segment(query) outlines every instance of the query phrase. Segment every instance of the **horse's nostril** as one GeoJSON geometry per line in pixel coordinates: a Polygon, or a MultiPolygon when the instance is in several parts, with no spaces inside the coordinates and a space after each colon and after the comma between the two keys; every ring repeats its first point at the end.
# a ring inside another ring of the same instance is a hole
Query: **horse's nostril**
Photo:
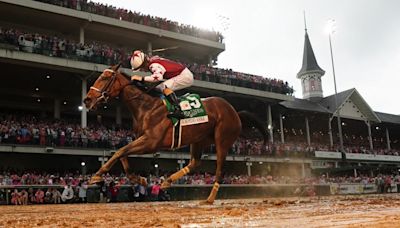
{"type": "Polygon", "coordinates": [[[92,100],[88,97],[87,97],[82,101],[86,104],[89,104],[91,101],[92,100]]]}

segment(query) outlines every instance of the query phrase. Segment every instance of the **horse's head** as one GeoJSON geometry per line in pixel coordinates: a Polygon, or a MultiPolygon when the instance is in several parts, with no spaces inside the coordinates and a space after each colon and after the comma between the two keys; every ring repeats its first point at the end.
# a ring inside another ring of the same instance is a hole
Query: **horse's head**
{"type": "Polygon", "coordinates": [[[86,97],[83,101],[85,105],[89,110],[96,109],[99,104],[103,103],[107,103],[109,98],[113,98],[119,95],[121,91],[124,87],[124,83],[121,82],[121,74],[118,70],[121,64],[119,64],[107,69],[105,69],[101,75],[97,79],[91,87],[86,97]]]}

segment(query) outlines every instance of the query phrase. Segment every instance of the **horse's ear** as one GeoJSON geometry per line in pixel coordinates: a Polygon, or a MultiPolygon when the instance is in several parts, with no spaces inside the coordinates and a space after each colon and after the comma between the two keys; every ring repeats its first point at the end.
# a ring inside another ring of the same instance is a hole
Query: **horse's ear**
{"type": "Polygon", "coordinates": [[[114,65],[115,69],[113,70],[117,71],[119,71],[117,70],[121,67],[122,63],[123,62],[119,62],[115,67],[114,65]]]}

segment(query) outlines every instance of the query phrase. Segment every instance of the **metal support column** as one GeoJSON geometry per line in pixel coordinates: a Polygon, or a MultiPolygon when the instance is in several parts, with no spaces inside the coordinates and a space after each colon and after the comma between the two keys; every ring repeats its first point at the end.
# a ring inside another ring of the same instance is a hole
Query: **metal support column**
{"type": "Polygon", "coordinates": [[[251,176],[251,170],[252,162],[246,162],[247,170],[247,172],[248,176],[251,176]]]}
{"type": "Polygon", "coordinates": [[[283,143],[285,142],[284,138],[284,134],[283,119],[281,112],[279,115],[280,126],[280,130],[281,142],[283,143]]]}
{"type": "Polygon", "coordinates": [[[309,123],[308,118],[309,117],[305,116],[306,133],[307,141],[308,146],[310,146],[311,142],[310,140],[310,136],[309,123]]]}
{"type": "Polygon", "coordinates": [[[61,115],[60,117],[61,101],[60,99],[55,99],[54,102],[54,119],[60,119],[61,115]]]}
{"type": "Polygon", "coordinates": [[[268,105],[268,129],[270,137],[270,142],[272,143],[274,142],[273,135],[272,117],[271,105],[268,105]]]}
{"type": "Polygon", "coordinates": [[[386,138],[387,148],[389,150],[391,150],[390,136],[388,127],[387,126],[385,130],[386,134],[386,138]]]}
{"type": "Polygon", "coordinates": [[[82,106],[81,113],[81,127],[83,128],[87,127],[87,110],[85,104],[84,105],[83,101],[87,94],[87,79],[82,79],[82,84],[81,95],[82,93],[81,100],[81,108],[82,106]]]}
{"type": "Polygon", "coordinates": [[[373,150],[373,142],[372,138],[371,125],[369,121],[366,121],[367,126],[368,130],[368,138],[370,146],[370,149],[373,150]]]}
{"type": "Polygon", "coordinates": [[[181,159],[180,158],[177,162],[179,165],[179,170],[183,169],[183,165],[185,164],[185,160],[181,159]]]}
{"type": "Polygon", "coordinates": [[[85,31],[84,26],[81,26],[80,29],[79,38],[79,42],[82,44],[86,43],[85,42],[85,31]]]}
{"type": "Polygon", "coordinates": [[[330,140],[330,147],[333,148],[333,137],[332,126],[331,124],[332,118],[329,118],[328,121],[328,131],[330,132],[328,132],[330,140]]]}

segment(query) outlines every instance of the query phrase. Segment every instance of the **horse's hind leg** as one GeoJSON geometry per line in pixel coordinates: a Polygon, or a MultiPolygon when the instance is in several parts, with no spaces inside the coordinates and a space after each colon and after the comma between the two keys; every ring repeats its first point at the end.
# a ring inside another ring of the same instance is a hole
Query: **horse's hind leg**
{"type": "Polygon", "coordinates": [[[213,204],[217,195],[219,188],[219,184],[221,181],[222,168],[228,152],[230,147],[229,145],[218,145],[218,143],[216,143],[217,160],[216,162],[217,164],[215,176],[215,181],[212,189],[209,196],[206,201],[205,203],[208,204],[213,204]]]}
{"type": "Polygon", "coordinates": [[[229,129],[225,128],[225,130],[221,125],[221,128],[216,131],[215,137],[216,155],[217,159],[216,163],[217,163],[216,167],[215,180],[214,184],[209,196],[206,201],[201,203],[209,204],[213,204],[217,195],[219,188],[219,184],[221,181],[221,177],[223,165],[225,161],[227,154],[230,148],[233,144],[236,139],[239,135],[240,130],[235,131],[235,129],[229,129]]]}
{"type": "Polygon", "coordinates": [[[142,177],[138,175],[135,175],[133,171],[131,170],[130,169],[128,158],[127,156],[125,157],[121,157],[120,160],[122,164],[124,170],[128,179],[129,179],[132,184],[135,183],[139,183],[140,185],[147,186],[147,182],[146,178],[142,177]]]}
{"type": "Polygon", "coordinates": [[[180,170],[176,172],[169,177],[162,183],[161,188],[164,189],[169,188],[173,182],[174,182],[192,171],[201,164],[201,157],[203,148],[205,144],[204,142],[200,142],[202,143],[198,143],[192,144],[190,145],[191,157],[189,164],[180,170]]]}

